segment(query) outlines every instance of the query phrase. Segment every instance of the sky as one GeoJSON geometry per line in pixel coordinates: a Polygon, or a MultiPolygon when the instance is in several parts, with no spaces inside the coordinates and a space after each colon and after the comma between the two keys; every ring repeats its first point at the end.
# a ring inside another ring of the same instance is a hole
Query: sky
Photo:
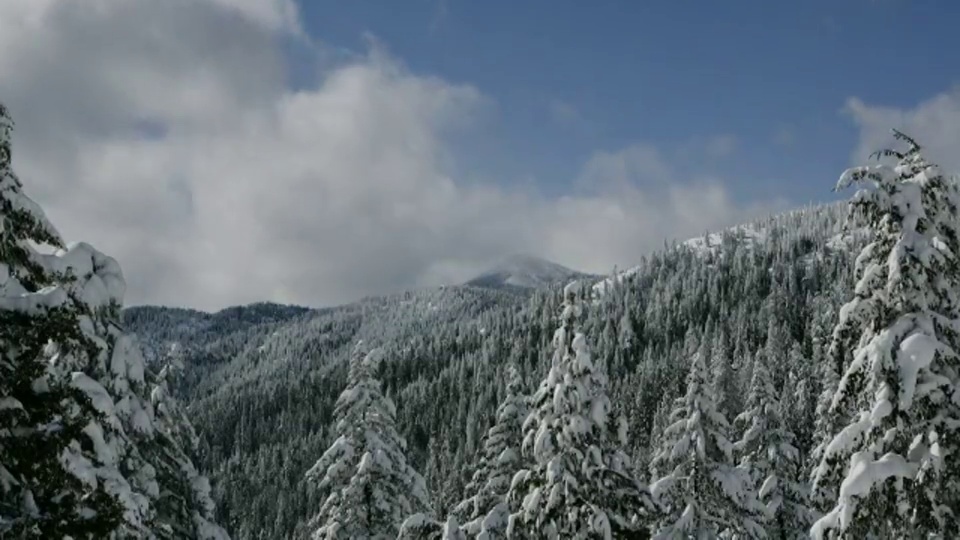
{"type": "Polygon", "coordinates": [[[14,166],[25,187],[69,241],[86,241],[119,260],[128,283],[127,304],[157,304],[212,309],[264,300],[320,306],[349,302],[363,296],[465,281],[509,253],[529,253],[584,271],[602,273],[632,265],[668,240],[686,238],[802,205],[846,197],[830,192],[840,172],[890,142],[890,127],[908,131],[948,170],[960,171],[960,33],[960,4],[951,1],[861,0],[790,2],[623,2],[414,0],[406,1],[246,0],[5,0],[0,3],[0,98],[15,116],[14,166]]]}

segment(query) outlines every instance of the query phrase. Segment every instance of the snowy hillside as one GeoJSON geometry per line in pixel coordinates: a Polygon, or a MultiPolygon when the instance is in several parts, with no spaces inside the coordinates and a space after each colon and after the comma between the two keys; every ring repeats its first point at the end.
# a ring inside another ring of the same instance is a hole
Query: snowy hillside
{"type": "MultiPolygon", "coordinates": [[[[386,347],[381,373],[386,389],[398,403],[397,427],[408,443],[408,460],[424,475],[439,510],[453,505],[469,479],[470,461],[480,448],[483,434],[494,418],[507,363],[516,363],[528,392],[549,366],[559,287],[552,286],[584,275],[534,257],[511,257],[464,286],[451,286],[364,299],[355,303],[317,311],[265,304],[211,314],[164,308],[136,308],[126,311],[126,326],[159,351],[179,341],[187,352],[187,374],[180,390],[190,405],[207,449],[202,465],[213,472],[215,498],[224,521],[242,538],[255,538],[253,531],[264,531],[265,537],[294,537],[301,517],[315,512],[303,474],[328,447],[335,400],[346,381],[350,355],[358,340],[386,347]],[[278,518],[277,501],[285,510],[278,518]]],[[[647,426],[629,442],[634,460],[646,460],[654,449],[649,433],[662,392],[648,392],[636,373],[641,365],[660,366],[675,396],[687,362],[683,335],[707,332],[708,319],[743,328],[740,347],[754,351],[763,346],[772,319],[796,336],[806,335],[811,313],[835,310],[829,288],[847,283],[849,257],[830,255],[850,251],[846,242],[837,241],[842,230],[843,205],[827,205],[774,216],[653,254],[625,274],[612,303],[598,302],[590,312],[590,327],[608,337],[593,337],[599,355],[608,362],[615,401],[642,405],[631,413],[634,425],[647,426]],[[783,312],[784,301],[766,301],[785,293],[799,299],[795,312],[783,312]],[[800,282],[786,276],[805,276],[800,282]]]]}
{"type": "MultiPolygon", "coordinates": [[[[748,223],[734,226],[722,231],[709,233],[680,242],[675,245],[677,249],[688,251],[698,256],[707,258],[731,254],[738,250],[749,250],[779,240],[781,236],[808,232],[825,239],[825,249],[848,251],[856,248],[862,240],[862,233],[852,236],[843,230],[843,216],[846,210],[846,203],[831,203],[791,211],[748,223]]],[[[593,287],[594,294],[602,294],[614,283],[615,279],[624,280],[642,271],[644,266],[640,264],[617,273],[616,277],[607,277],[596,282],[593,287]]]]}
{"type": "Polygon", "coordinates": [[[558,284],[574,279],[582,278],[588,275],[534,256],[518,254],[507,257],[488,270],[467,282],[466,285],[495,288],[511,287],[528,288],[536,288],[558,284]]]}

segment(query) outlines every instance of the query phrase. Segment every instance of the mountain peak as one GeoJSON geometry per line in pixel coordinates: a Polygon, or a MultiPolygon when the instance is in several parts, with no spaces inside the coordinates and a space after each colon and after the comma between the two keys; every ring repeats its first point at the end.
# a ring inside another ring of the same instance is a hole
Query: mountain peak
{"type": "Polygon", "coordinates": [[[537,288],[585,276],[585,274],[533,255],[518,253],[507,256],[498,261],[493,267],[467,282],[467,285],[496,288],[508,287],[531,288],[537,288]]]}

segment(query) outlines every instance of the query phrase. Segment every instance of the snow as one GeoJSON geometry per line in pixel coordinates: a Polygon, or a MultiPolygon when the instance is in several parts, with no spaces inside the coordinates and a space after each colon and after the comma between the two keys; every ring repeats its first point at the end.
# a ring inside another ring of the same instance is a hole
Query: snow
{"type": "Polygon", "coordinates": [[[0,310],[14,311],[33,316],[41,315],[50,309],[65,305],[69,300],[67,293],[62,288],[56,287],[46,287],[34,293],[25,292],[11,295],[9,291],[2,291],[6,294],[0,297],[0,310]]]}
{"type": "Polygon", "coordinates": [[[432,516],[426,513],[416,513],[406,518],[400,526],[398,538],[413,538],[417,537],[417,533],[435,527],[436,523],[432,516]]]}
{"type": "Polygon", "coordinates": [[[12,397],[6,397],[0,398],[0,410],[23,409],[22,403],[18,400],[12,397]]]}
{"type": "Polygon", "coordinates": [[[80,372],[76,372],[72,374],[71,385],[80,390],[90,399],[94,408],[109,417],[113,415],[115,411],[114,403],[112,398],[105,388],[98,382],[85,374],[80,372]]]}
{"type": "Polygon", "coordinates": [[[592,286],[592,292],[594,296],[602,296],[611,288],[619,282],[621,282],[627,278],[636,274],[643,270],[643,266],[637,266],[618,272],[613,276],[608,277],[599,281],[592,286]]]}
{"type": "Polygon", "coordinates": [[[442,540],[465,540],[465,536],[461,530],[458,521],[452,516],[450,516],[444,526],[442,540]]]}
{"type": "Polygon", "coordinates": [[[864,452],[857,452],[851,458],[850,471],[842,483],[840,493],[840,498],[848,498],[865,494],[874,484],[880,483],[892,476],[908,478],[916,473],[916,465],[908,463],[902,456],[892,453],[885,454],[881,459],[872,462],[864,452]]]}
{"type": "Polygon", "coordinates": [[[763,243],[767,237],[767,231],[760,229],[758,225],[752,224],[733,226],[725,231],[707,234],[707,235],[686,240],[681,245],[692,250],[700,255],[714,254],[718,252],[725,236],[731,236],[737,239],[740,244],[747,247],[752,247],[757,244],[763,243]]]}
{"type": "Polygon", "coordinates": [[[492,540],[499,537],[494,531],[498,532],[506,530],[509,524],[510,515],[508,505],[502,501],[494,507],[482,520],[480,524],[480,531],[475,540],[492,540]]]}
{"type": "Polygon", "coordinates": [[[120,267],[115,259],[105,255],[86,243],[76,242],[48,257],[47,264],[51,270],[65,273],[70,272],[77,278],[77,282],[69,287],[75,290],[82,302],[92,307],[102,307],[112,303],[122,304],[126,286],[120,267]]]}
{"type": "Polygon", "coordinates": [[[900,405],[901,409],[908,409],[912,403],[916,388],[918,375],[920,371],[927,368],[932,361],[939,346],[938,342],[930,336],[920,333],[913,333],[901,342],[899,349],[898,361],[901,378],[900,405]]]}
{"type": "Polygon", "coordinates": [[[510,286],[524,288],[539,288],[562,282],[584,275],[584,274],[549,261],[528,255],[512,255],[500,261],[491,268],[466,283],[470,285],[501,286],[510,286]]]}
{"type": "Polygon", "coordinates": [[[224,529],[208,520],[199,514],[195,514],[194,519],[199,540],[230,540],[229,536],[224,529]]]}
{"type": "Polygon", "coordinates": [[[913,477],[917,471],[917,465],[909,462],[899,455],[892,453],[887,453],[878,460],[871,460],[867,452],[857,452],[852,455],[849,471],[841,486],[838,504],[834,509],[816,522],[811,530],[811,537],[817,540],[825,538],[828,530],[839,528],[843,530],[849,525],[857,508],[856,497],[863,497],[877,484],[881,483],[892,477],[907,478],[913,477]]]}
{"type": "Polygon", "coordinates": [[[778,480],[776,476],[771,475],[765,480],[760,489],[758,493],[758,498],[764,499],[777,488],[778,484],[778,480]]]}
{"type": "Polygon", "coordinates": [[[144,383],[144,375],[145,363],[139,346],[131,335],[122,335],[116,341],[111,359],[111,369],[114,375],[138,384],[144,383]]]}
{"type": "MultiPolygon", "coordinates": [[[[724,236],[732,236],[741,245],[747,248],[751,248],[766,241],[769,232],[759,223],[734,226],[721,232],[711,233],[704,236],[689,239],[678,244],[683,248],[689,249],[700,256],[714,255],[719,252],[724,236]]],[[[592,287],[593,296],[602,296],[617,283],[639,273],[645,268],[641,265],[628,268],[595,283],[592,287]]]]}
{"type": "Polygon", "coordinates": [[[38,223],[40,228],[49,234],[57,241],[63,243],[62,237],[57,230],[47,218],[41,207],[31,199],[21,192],[19,181],[9,173],[9,169],[2,168],[4,164],[0,164],[0,198],[6,199],[10,204],[12,209],[21,211],[27,213],[38,223]]]}
{"type": "MultiPolygon", "coordinates": [[[[572,280],[564,286],[563,292],[565,297],[576,293],[581,287],[580,280],[572,280]]],[[[572,308],[572,305],[568,305],[567,308],[572,308]]],[[[565,318],[563,315],[560,317],[565,318]]]]}

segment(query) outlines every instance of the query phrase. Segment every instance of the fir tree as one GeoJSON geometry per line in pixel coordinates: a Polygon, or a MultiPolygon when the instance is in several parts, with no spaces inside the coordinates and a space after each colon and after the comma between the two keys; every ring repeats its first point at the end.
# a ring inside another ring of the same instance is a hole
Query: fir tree
{"type": "Polygon", "coordinates": [[[364,355],[360,343],[357,347],[352,358],[347,386],[338,399],[334,413],[338,438],[307,473],[307,478],[319,490],[328,494],[311,523],[314,528],[313,538],[326,540],[360,538],[379,540],[396,538],[401,525],[409,515],[431,512],[424,479],[408,464],[405,455],[406,443],[396,430],[396,412],[392,401],[384,396],[375,373],[383,354],[381,348],[364,355]]]}
{"type": "MultiPolygon", "coordinates": [[[[522,438],[522,425],[527,413],[526,399],[522,392],[522,381],[516,367],[511,364],[507,370],[507,395],[498,408],[496,423],[487,433],[480,461],[466,490],[469,495],[453,511],[459,522],[464,523],[464,529],[470,534],[478,534],[482,522],[486,522],[488,534],[494,534],[494,523],[486,518],[488,513],[505,500],[505,496],[515,473],[522,468],[520,449],[522,438]]],[[[501,529],[505,531],[507,523],[503,521],[501,529]]]]}
{"type": "Polygon", "coordinates": [[[764,518],[764,510],[755,497],[748,474],[733,465],[733,446],[727,437],[730,427],[724,415],[718,411],[706,369],[705,356],[702,351],[694,355],[687,381],[686,395],[678,399],[670,418],[670,423],[664,431],[661,445],[651,464],[651,473],[658,478],[651,486],[651,491],[664,510],[657,523],[655,538],[665,539],[680,538],[715,538],[722,534],[738,534],[750,538],[765,538],[765,531],[761,524],[764,518]]]}
{"type": "Polygon", "coordinates": [[[724,332],[717,332],[714,337],[712,344],[702,343],[700,354],[706,354],[709,350],[711,370],[713,377],[712,382],[713,392],[717,399],[717,409],[726,417],[732,417],[739,413],[742,408],[740,394],[736,379],[736,374],[733,369],[732,362],[726,351],[724,332]]]}
{"type": "Polygon", "coordinates": [[[836,496],[832,509],[811,529],[814,537],[835,536],[844,538],[957,537],[959,533],[957,479],[949,475],[949,462],[959,457],[951,429],[957,396],[958,293],[960,277],[956,186],[924,159],[916,142],[895,130],[895,137],[909,145],[906,152],[887,150],[879,153],[879,157],[896,157],[898,164],[861,167],[845,171],[838,183],[838,189],[866,182],[870,187],[858,190],[850,204],[850,218],[870,232],[871,240],[856,259],[857,284],[852,298],[841,310],[832,345],[837,371],[843,373],[827,412],[835,428],[815,473],[815,487],[827,485],[836,496]]]}
{"type": "Polygon", "coordinates": [[[606,393],[607,380],[604,367],[593,362],[584,335],[575,328],[580,315],[576,297],[577,283],[565,287],[560,326],[554,337],[555,351],[551,368],[532,399],[532,411],[524,423],[523,454],[534,463],[531,468],[517,473],[508,494],[508,505],[517,509],[510,517],[508,536],[515,538],[607,538],[635,533],[644,527],[637,522],[638,514],[652,507],[645,489],[630,477],[626,468],[627,459],[620,447],[626,442],[618,439],[625,436],[625,423],[615,426],[609,417],[610,403],[606,393]]]}
{"type": "Polygon", "coordinates": [[[58,248],[64,247],[59,235],[46,219],[41,209],[22,193],[22,185],[11,169],[11,137],[13,124],[5,107],[0,103],[0,261],[0,411],[0,536],[22,538],[109,538],[124,521],[126,507],[121,497],[129,492],[129,485],[119,472],[117,460],[104,436],[118,423],[109,394],[94,380],[64,367],[87,362],[96,349],[79,322],[90,309],[68,292],[69,278],[51,269],[50,256],[39,255],[32,244],[58,248]]]}
{"type": "Polygon", "coordinates": [[[751,386],[745,411],[737,417],[736,424],[743,427],[741,439],[734,444],[742,468],[748,472],[754,485],[758,487],[760,500],[766,504],[768,523],[766,527],[770,538],[789,539],[806,538],[808,529],[812,521],[812,513],[809,507],[807,489],[799,480],[801,473],[801,464],[799,452],[793,443],[795,436],[786,426],[780,413],[780,405],[766,366],[758,362],[754,366],[751,386]]]}
{"type": "MultiPolygon", "coordinates": [[[[71,298],[82,299],[86,309],[77,322],[90,344],[88,357],[67,356],[61,359],[56,366],[63,372],[84,373],[85,387],[115,419],[102,434],[103,442],[117,466],[117,472],[108,484],[116,493],[124,508],[124,521],[114,535],[124,538],[182,537],[185,533],[195,538],[220,540],[228,537],[224,531],[212,522],[213,510],[209,484],[175,440],[159,429],[151,396],[152,378],[136,340],[118,326],[125,284],[119,263],[86,244],[78,243],[56,253],[47,263],[72,279],[64,287],[71,298]],[[171,514],[170,495],[177,492],[190,494],[179,515],[171,514]]],[[[163,427],[172,428],[172,422],[189,424],[183,415],[176,419],[164,418],[163,427]]],[[[176,408],[173,400],[167,395],[157,403],[169,410],[176,408]]]]}
{"type": "Polygon", "coordinates": [[[228,540],[229,536],[214,520],[214,504],[211,497],[209,480],[196,469],[193,459],[197,452],[199,439],[185,412],[170,392],[170,384],[184,369],[181,353],[175,345],[163,362],[160,372],[154,377],[151,373],[152,385],[151,400],[155,413],[156,439],[151,443],[149,455],[157,470],[158,494],[154,503],[156,512],[155,527],[157,535],[161,538],[195,538],[199,540],[228,540]]]}
{"type": "Polygon", "coordinates": [[[103,411],[110,411],[112,421],[106,425],[102,435],[103,443],[117,467],[110,484],[124,507],[124,520],[115,535],[121,538],[153,538],[155,530],[153,501],[159,494],[155,468],[145,455],[155,436],[152,407],[147,398],[146,371],[144,360],[135,341],[119,328],[120,310],[126,287],[120,266],[116,261],[84,243],[74,243],[48,257],[48,265],[70,278],[64,285],[67,294],[85,307],[77,321],[89,344],[86,355],[62,355],[55,366],[63,373],[83,374],[84,387],[103,411]]]}

